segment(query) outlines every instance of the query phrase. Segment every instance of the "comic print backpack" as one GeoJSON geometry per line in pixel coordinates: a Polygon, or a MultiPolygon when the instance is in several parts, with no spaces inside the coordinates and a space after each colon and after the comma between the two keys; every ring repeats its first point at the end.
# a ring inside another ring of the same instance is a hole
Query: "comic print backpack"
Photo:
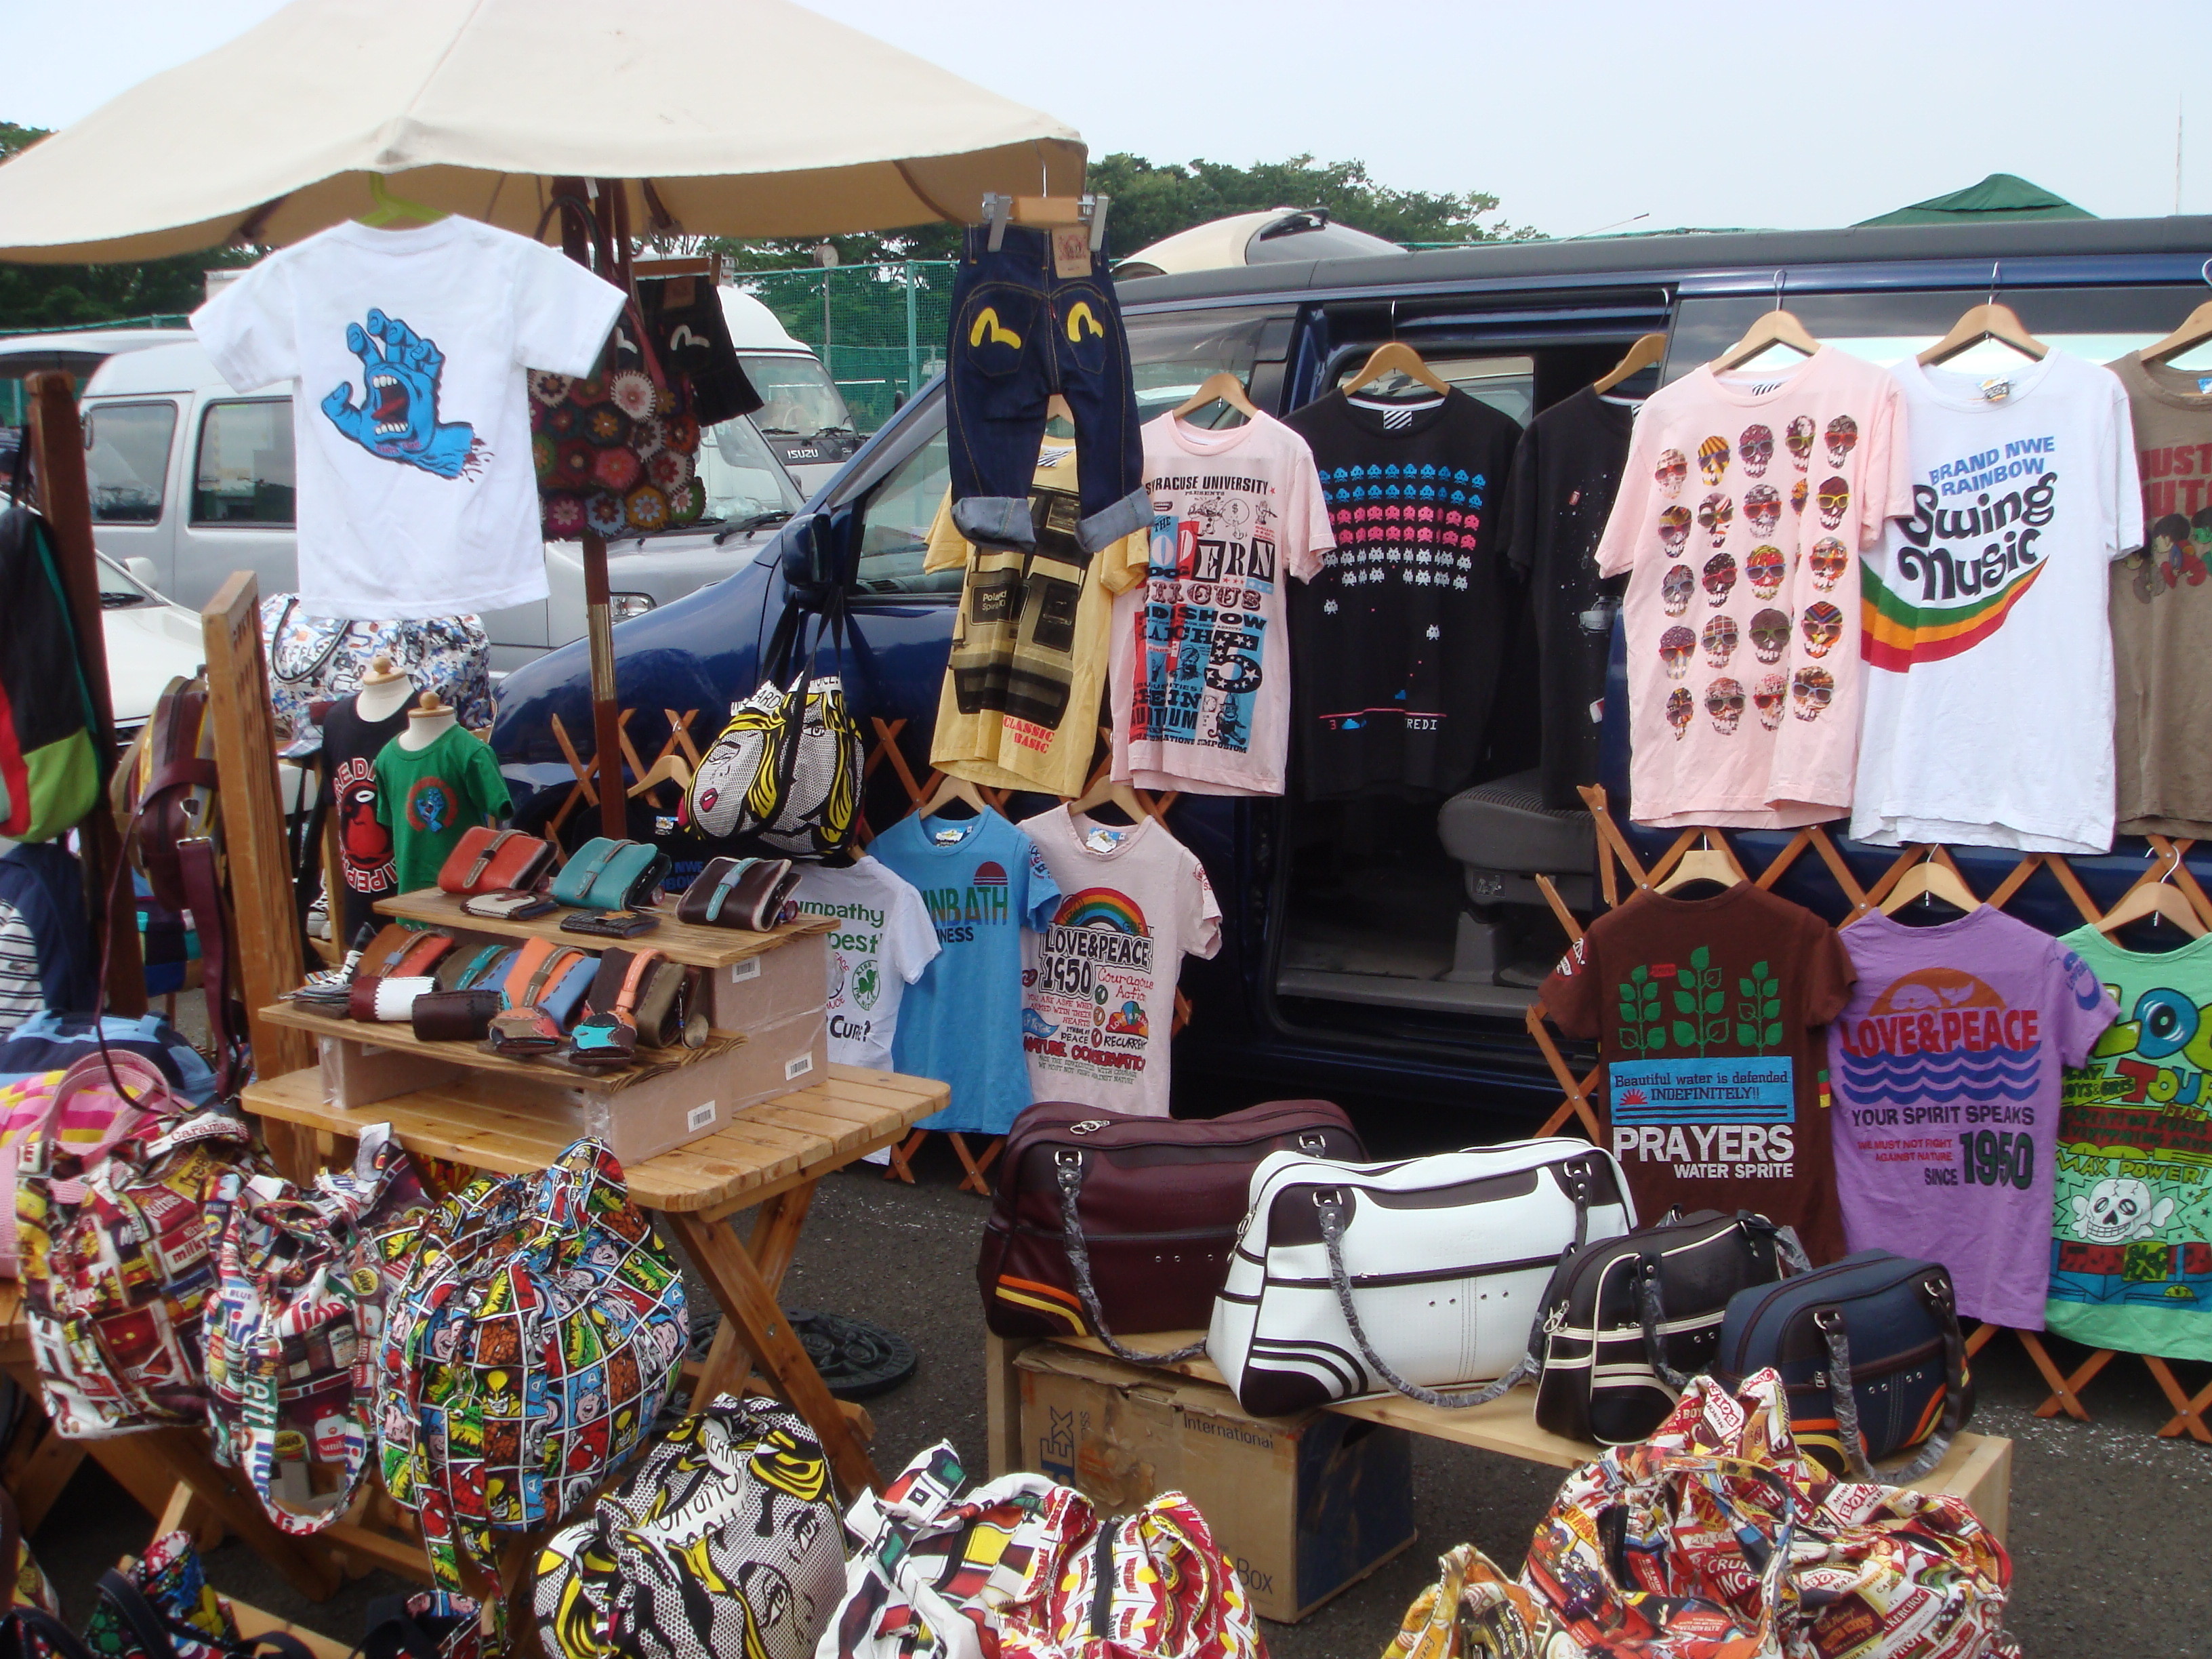
{"type": "Polygon", "coordinates": [[[205,1322],[208,1419],[216,1462],[238,1468],[276,1525],[290,1534],[318,1533],[345,1513],[368,1463],[373,1428],[368,1418],[374,1382],[373,1362],[388,1293],[398,1285],[428,1204],[414,1167],[385,1123],[363,1129],[351,1170],[320,1172],[306,1193],[276,1177],[226,1172],[225,1225],[216,1250],[219,1280],[205,1322]],[[337,1472],[319,1491],[309,1476],[314,1466],[337,1472]]]}
{"type": "MultiPolygon", "coordinates": [[[[750,697],[732,706],[731,718],[703,757],[686,796],[686,811],[693,826],[715,841],[746,840],[793,856],[825,858],[845,849],[857,823],[863,761],[860,732],[845,699],[842,672],[814,675],[811,652],[802,647],[803,614],[787,607],[763,658],[763,678],[750,697]]],[[[821,634],[833,638],[842,672],[845,621],[840,590],[834,590],[822,618],[821,634]]]]}
{"type": "Polygon", "coordinates": [[[497,1530],[523,1531],[565,1516],[640,1447],[675,1378],[689,1340],[683,1278],[650,1222],[629,1200],[621,1165],[600,1141],[580,1138],[537,1176],[474,1181],[426,1219],[408,1274],[389,1304],[379,1352],[376,1406],[382,1480],[391,1498],[416,1512],[437,1588],[460,1592],[463,1557],[489,1569],[497,1530]]]}
{"type": "Polygon", "coordinates": [[[809,1659],[838,1606],[845,1582],[842,1534],[823,1449],[802,1417],[778,1401],[723,1395],[654,1446],[580,1521],[549,1539],[539,1557],[533,1596],[541,1643],[552,1659],[594,1659],[615,1652],[636,1659],[809,1659]]]}
{"type": "Polygon", "coordinates": [[[214,1243],[223,1225],[226,1170],[253,1161],[249,1132],[240,1118],[216,1109],[197,1110],[169,1091],[157,1070],[132,1054],[82,1059],[53,1095],[47,1115],[24,1136],[15,1194],[18,1254],[25,1322],[47,1413],[64,1437],[90,1439],[151,1428],[199,1425],[205,1413],[201,1364],[203,1319],[215,1285],[214,1243]],[[111,1081],[135,1109],[118,1115],[90,1148],[63,1139],[62,1117],[77,1087],[89,1086],[95,1073],[111,1081]]]}

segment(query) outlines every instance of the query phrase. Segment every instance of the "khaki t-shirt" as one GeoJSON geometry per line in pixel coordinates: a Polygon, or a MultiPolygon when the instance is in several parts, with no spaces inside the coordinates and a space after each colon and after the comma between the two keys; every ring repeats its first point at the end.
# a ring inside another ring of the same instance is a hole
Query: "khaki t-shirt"
{"type": "Polygon", "coordinates": [[[2211,376],[2142,362],[2137,353],[2108,365],[2128,392],[2142,494],[2145,545],[2112,567],[2109,613],[2115,655],[2117,827],[2123,833],[2199,837],[2212,834],[2212,745],[2206,743],[2202,712],[2212,704],[2212,399],[2211,376]]]}
{"type": "Polygon", "coordinates": [[[1111,597],[1142,578],[1146,538],[1134,535],[1093,556],[1083,551],[1073,533],[1080,514],[1073,447],[1048,444],[1042,452],[1030,495],[1036,548],[1031,555],[971,546],[952,527],[949,492],[928,532],[925,572],[967,567],[933,741],[932,765],[977,784],[1073,798],[1085,787],[1095,750],[1107,666],[1111,597]]]}

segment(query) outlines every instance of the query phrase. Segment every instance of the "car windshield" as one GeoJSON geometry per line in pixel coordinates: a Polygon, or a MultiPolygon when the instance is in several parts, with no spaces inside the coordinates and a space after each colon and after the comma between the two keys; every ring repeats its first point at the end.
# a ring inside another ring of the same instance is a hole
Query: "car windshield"
{"type": "Polygon", "coordinates": [[[704,433],[698,459],[698,475],[706,490],[702,518],[738,526],[758,523],[776,514],[788,515],[804,507],[804,498],[768,447],[750,418],[738,416],[717,424],[704,433]]]}
{"type": "Polygon", "coordinates": [[[751,417],[762,431],[781,435],[811,436],[826,429],[852,429],[853,416],[823,366],[812,356],[741,355],[743,367],[765,405],[751,417]]]}

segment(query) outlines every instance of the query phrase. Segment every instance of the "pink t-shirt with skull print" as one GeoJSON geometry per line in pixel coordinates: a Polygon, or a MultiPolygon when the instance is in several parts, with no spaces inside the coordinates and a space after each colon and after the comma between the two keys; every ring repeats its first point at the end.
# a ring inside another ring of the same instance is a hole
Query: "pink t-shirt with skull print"
{"type": "Polygon", "coordinates": [[[1859,726],[1859,554],[1878,542],[1885,519],[1910,507],[1902,401],[1893,380],[1875,366],[1826,346],[1801,364],[1717,374],[1704,365],[1650,398],[1638,413],[1628,464],[1595,557],[1602,574],[1630,576],[1624,607],[1630,690],[1632,812],[1635,821],[1660,826],[1791,827],[1844,816],[1850,805],[1859,726]]]}

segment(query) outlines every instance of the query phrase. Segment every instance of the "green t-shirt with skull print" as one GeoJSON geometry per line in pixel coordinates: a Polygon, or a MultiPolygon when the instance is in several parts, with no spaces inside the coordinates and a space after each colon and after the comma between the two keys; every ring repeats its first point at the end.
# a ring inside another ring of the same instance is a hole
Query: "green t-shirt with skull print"
{"type": "Polygon", "coordinates": [[[2112,993],[2121,1015],[2093,1048],[2085,1067],[2067,1073],[2060,1119],[2047,1328],[2090,1346],[2172,1358],[2212,1360],[2212,934],[2167,951],[2131,951],[2087,926],[2063,939],[2112,993]]]}

